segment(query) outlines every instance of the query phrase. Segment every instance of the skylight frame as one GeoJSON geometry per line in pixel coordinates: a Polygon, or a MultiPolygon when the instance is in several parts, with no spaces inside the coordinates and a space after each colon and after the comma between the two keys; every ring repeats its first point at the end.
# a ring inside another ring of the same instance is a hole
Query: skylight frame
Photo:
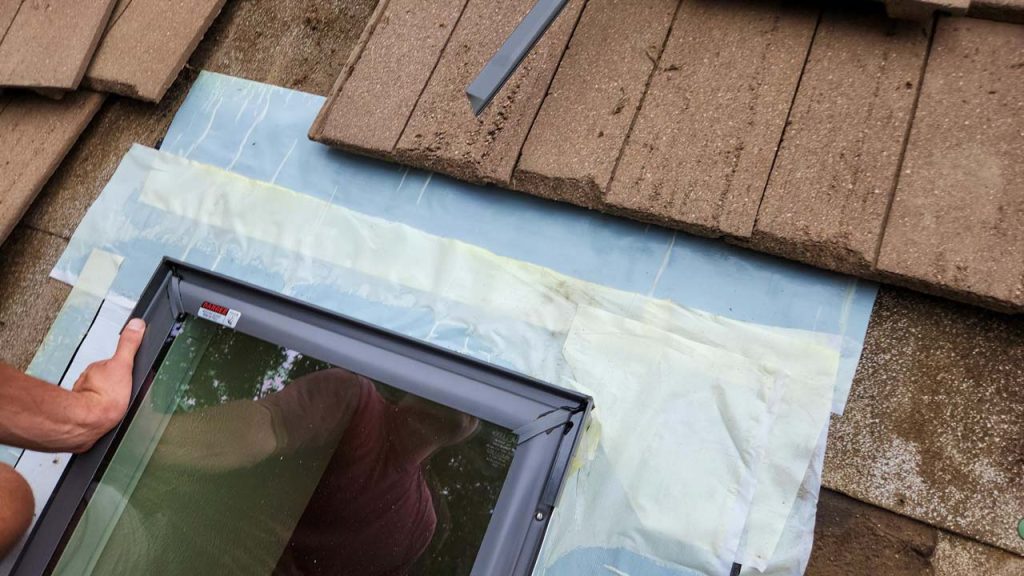
{"type": "Polygon", "coordinates": [[[593,402],[589,397],[269,291],[166,257],[156,269],[132,316],[146,319],[148,330],[136,358],[129,416],[115,429],[99,440],[89,452],[72,457],[13,568],[12,576],[46,575],[59,555],[65,538],[74,528],[74,513],[89,495],[91,485],[101,479],[108,457],[118,446],[129,421],[149,387],[147,380],[174,325],[188,315],[197,316],[204,302],[240,313],[233,329],[284,348],[295,350],[399,389],[477,417],[513,431],[518,438],[515,453],[472,570],[472,575],[527,575],[532,572],[547,525],[593,402]]]}

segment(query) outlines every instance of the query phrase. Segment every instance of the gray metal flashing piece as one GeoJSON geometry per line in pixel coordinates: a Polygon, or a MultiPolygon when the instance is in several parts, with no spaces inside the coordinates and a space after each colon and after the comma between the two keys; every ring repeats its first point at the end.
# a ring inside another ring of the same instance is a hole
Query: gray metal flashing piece
{"type": "Polygon", "coordinates": [[[475,576],[528,576],[533,570],[550,515],[582,436],[585,420],[593,403],[589,397],[419,341],[172,259],[166,259],[159,265],[132,314],[147,321],[147,331],[135,360],[131,403],[125,420],[87,452],[73,456],[13,567],[12,576],[39,576],[50,572],[77,522],[76,511],[86,504],[143,400],[175,326],[190,316],[200,316],[200,310],[227,309],[235,315],[231,329],[352,371],[395,388],[447,406],[516,432],[517,446],[471,572],[475,576]]]}
{"type": "Polygon", "coordinates": [[[481,114],[536,43],[550,27],[569,1],[567,0],[538,0],[515,29],[467,88],[466,92],[475,115],[481,114]]]}

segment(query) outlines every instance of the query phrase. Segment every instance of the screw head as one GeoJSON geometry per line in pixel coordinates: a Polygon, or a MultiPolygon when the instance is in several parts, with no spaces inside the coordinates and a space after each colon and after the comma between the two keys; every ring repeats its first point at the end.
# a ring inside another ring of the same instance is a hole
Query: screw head
{"type": "Polygon", "coordinates": [[[535,516],[535,519],[538,521],[543,521],[545,517],[543,512],[537,512],[535,516]]]}

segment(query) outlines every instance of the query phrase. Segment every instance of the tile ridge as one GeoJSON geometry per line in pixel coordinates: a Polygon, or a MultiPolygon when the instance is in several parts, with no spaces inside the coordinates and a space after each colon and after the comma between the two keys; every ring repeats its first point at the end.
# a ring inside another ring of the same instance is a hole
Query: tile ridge
{"type": "Polygon", "coordinates": [[[664,53],[673,31],[682,11],[683,6],[688,0],[679,0],[674,14],[658,52],[654,59],[653,66],[645,84],[643,92],[638,102],[622,145],[616,158],[613,168],[609,177],[608,184],[602,195],[607,196],[615,182],[620,164],[631,139],[638,120],[641,114],[654,77],[658,73],[661,59],[664,53]]]}
{"type": "Polygon", "coordinates": [[[903,166],[909,144],[909,140],[915,121],[927,69],[932,56],[932,51],[937,30],[938,18],[933,15],[925,58],[923,59],[909,118],[903,138],[895,176],[893,180],[884,215],[882,219],[880,232],[871,263],[871,268],[877,272],[877,266],[888,227],[890,217],[903,171],[903,166]]]}
{"type": "Polygon", "coordinates": [[[568,51],[579,25],[582,20],[584,12],[590,7],[589,0],[583,0],[584,5],[578,12],[572,29],[559,57],[558,62],[555,66],[545,89],[544,94],[530,121],[530,125],[516,154],[516,158],[511,171],[508,183],[510,188],[521,159],[523,151],[539,115],[544,103],[554,83],[554,81],[568,51]]]}
{"type": "Polygon", "coordinates": [[[796,99],[801,87],[813,47],[818,38],[824,11],[824,8],[818,8],[817,19],[811,36],[811,40],[808,44],[797,82],[792,94],[785,119],[777,141],[768,174],[762,189],[748,238],[752,237],[755,232],[765,196],[772,179],[785,135],[789,127],[796,99]]]}
{"type": "Polygon", "coordinates": [[[450,42],[464,15],[471,0],[464,0],[462,10],[452,26],[445,41],[431,70],[419,92],[413,105],[404,123],[395,140],[390,146],[389,153],[393,154],[398,145],[405,133],[422,97],[430,83],[439,65],[448,49],[450,42]]]}
{"type": "Polygon", "coordinates": [[[364,28],[341,72],[328,93],[324,104],[313,121],[307,134],[308,139],[316,140],[322,135],[323,127],[333,103],[341,92],[344,86],[360,59],[369,41],[375,32],[387,9],[390,4],[390,0],[379,0],[377,5],[367,24],[364,28]]]}

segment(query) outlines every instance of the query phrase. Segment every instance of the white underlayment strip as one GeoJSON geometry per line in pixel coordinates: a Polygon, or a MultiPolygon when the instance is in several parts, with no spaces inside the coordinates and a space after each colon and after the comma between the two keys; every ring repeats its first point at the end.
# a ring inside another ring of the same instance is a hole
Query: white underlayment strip
{"type": "Polygon", "coordinates": [[[51,327],[27,370],[28,374],[52,383],[57,383],[68,367],[78,345],[85,336],[105,296],[112,284],[123,260],[121,256],[94,248],[86,262],[79,279],[63,305],[57,319],[51,327]]]}
{"type": "MultiPolygon", "coordinates": [[[[737,450],[765,451],[764,463],[749,467],[738,457],[734,468],[738,477],[754,473],[752,502],[743,532],[744,549],[739,559],[752,566],[764,565],[775,549],[827,420],[838,361],[838,339],[828,335],[754,325],[685,309],[668,302],[580,281],[528,263],[500,257],[474,246],[428,234],[407,226],[363,215],[312,197],[165,154],[148,152],[151,169],[143,188],[141,202],[195,222],[195,241],[214,236],[223,244],[221,253],[241,261],[255,260],[268,267],[288,267],[287,276],[296,282],[316,277],[326,267],[354,272],[359,281],[333,277],[333,286],[368,299],[399,306],[425,306],[435,311],[440,322],[465,327],[503,352],[503,359],[524,372],[556,383],[588,385],[573,378],[570,364],[562,352],[582,306],[667,333],[666,338],[649,340],[653,352],[663,353],[672,335],[743,358],[786,383],[776,407],[777,414],[762,446],[736,446],[737,450]]],[[[663,503],[655,481],[630,486],[629,505],[643,509],[637,536],[656,558],[676,557],[667,549],[689,535],[678,524],[681,511],[663,503]]],[[[659,454],[643,464],[649,478],[684,478],[699,462],[684,462],[670,454],[659,454]]],[[[629,456],[621,453],[626,445],[605,435],[601,442],[619,477],[629,477],[632,471],[620,469],[629,456]]],[[[724,534],[719,540],[697,542],[702,549],[732,560],[735,547],[724,534]]],[[[655,385],[669,389],[679,385],[683,377],[669,371],[655,385]]],[[[720,425],[736,427],[728,410],[718,411],[720,425]]],[[[621,409],[614,403],[605,403],[597,396],[599,410],[621,409]]],[[[638,397],[620,410],[633,410],[642,399],[638,397]]],[[[674,407],[664,407],[669,417],[674,407]]]]}
{"type": "Polygon", "coordinates": [[[580,499],[570,515],[559,514],[552,525],[544,559],[550,563],[577,548],[611,545],[717,575],[727,572],[745,524],[765,446],[761,440],[774,424],[780,396],[787,382],[765,366],[721,348],[708,346],[611,313],[581,304],[563,349],[571,374],[572,385],[598,399],[596,410],[601,428],[600,446],[610,463],[615,483],[624,487],[628,514],[610,507],[602,490],[575,492],[565,500],[580,499]],[[636,540],[621,529],[624,518],[635,517],[647,534],[636,540]],[[661,544],[665,542],[703,543],[711,548],[709,555],[661,544]],[[668,470],[657,470],[666,459],[677,463],[668,470]]]}

